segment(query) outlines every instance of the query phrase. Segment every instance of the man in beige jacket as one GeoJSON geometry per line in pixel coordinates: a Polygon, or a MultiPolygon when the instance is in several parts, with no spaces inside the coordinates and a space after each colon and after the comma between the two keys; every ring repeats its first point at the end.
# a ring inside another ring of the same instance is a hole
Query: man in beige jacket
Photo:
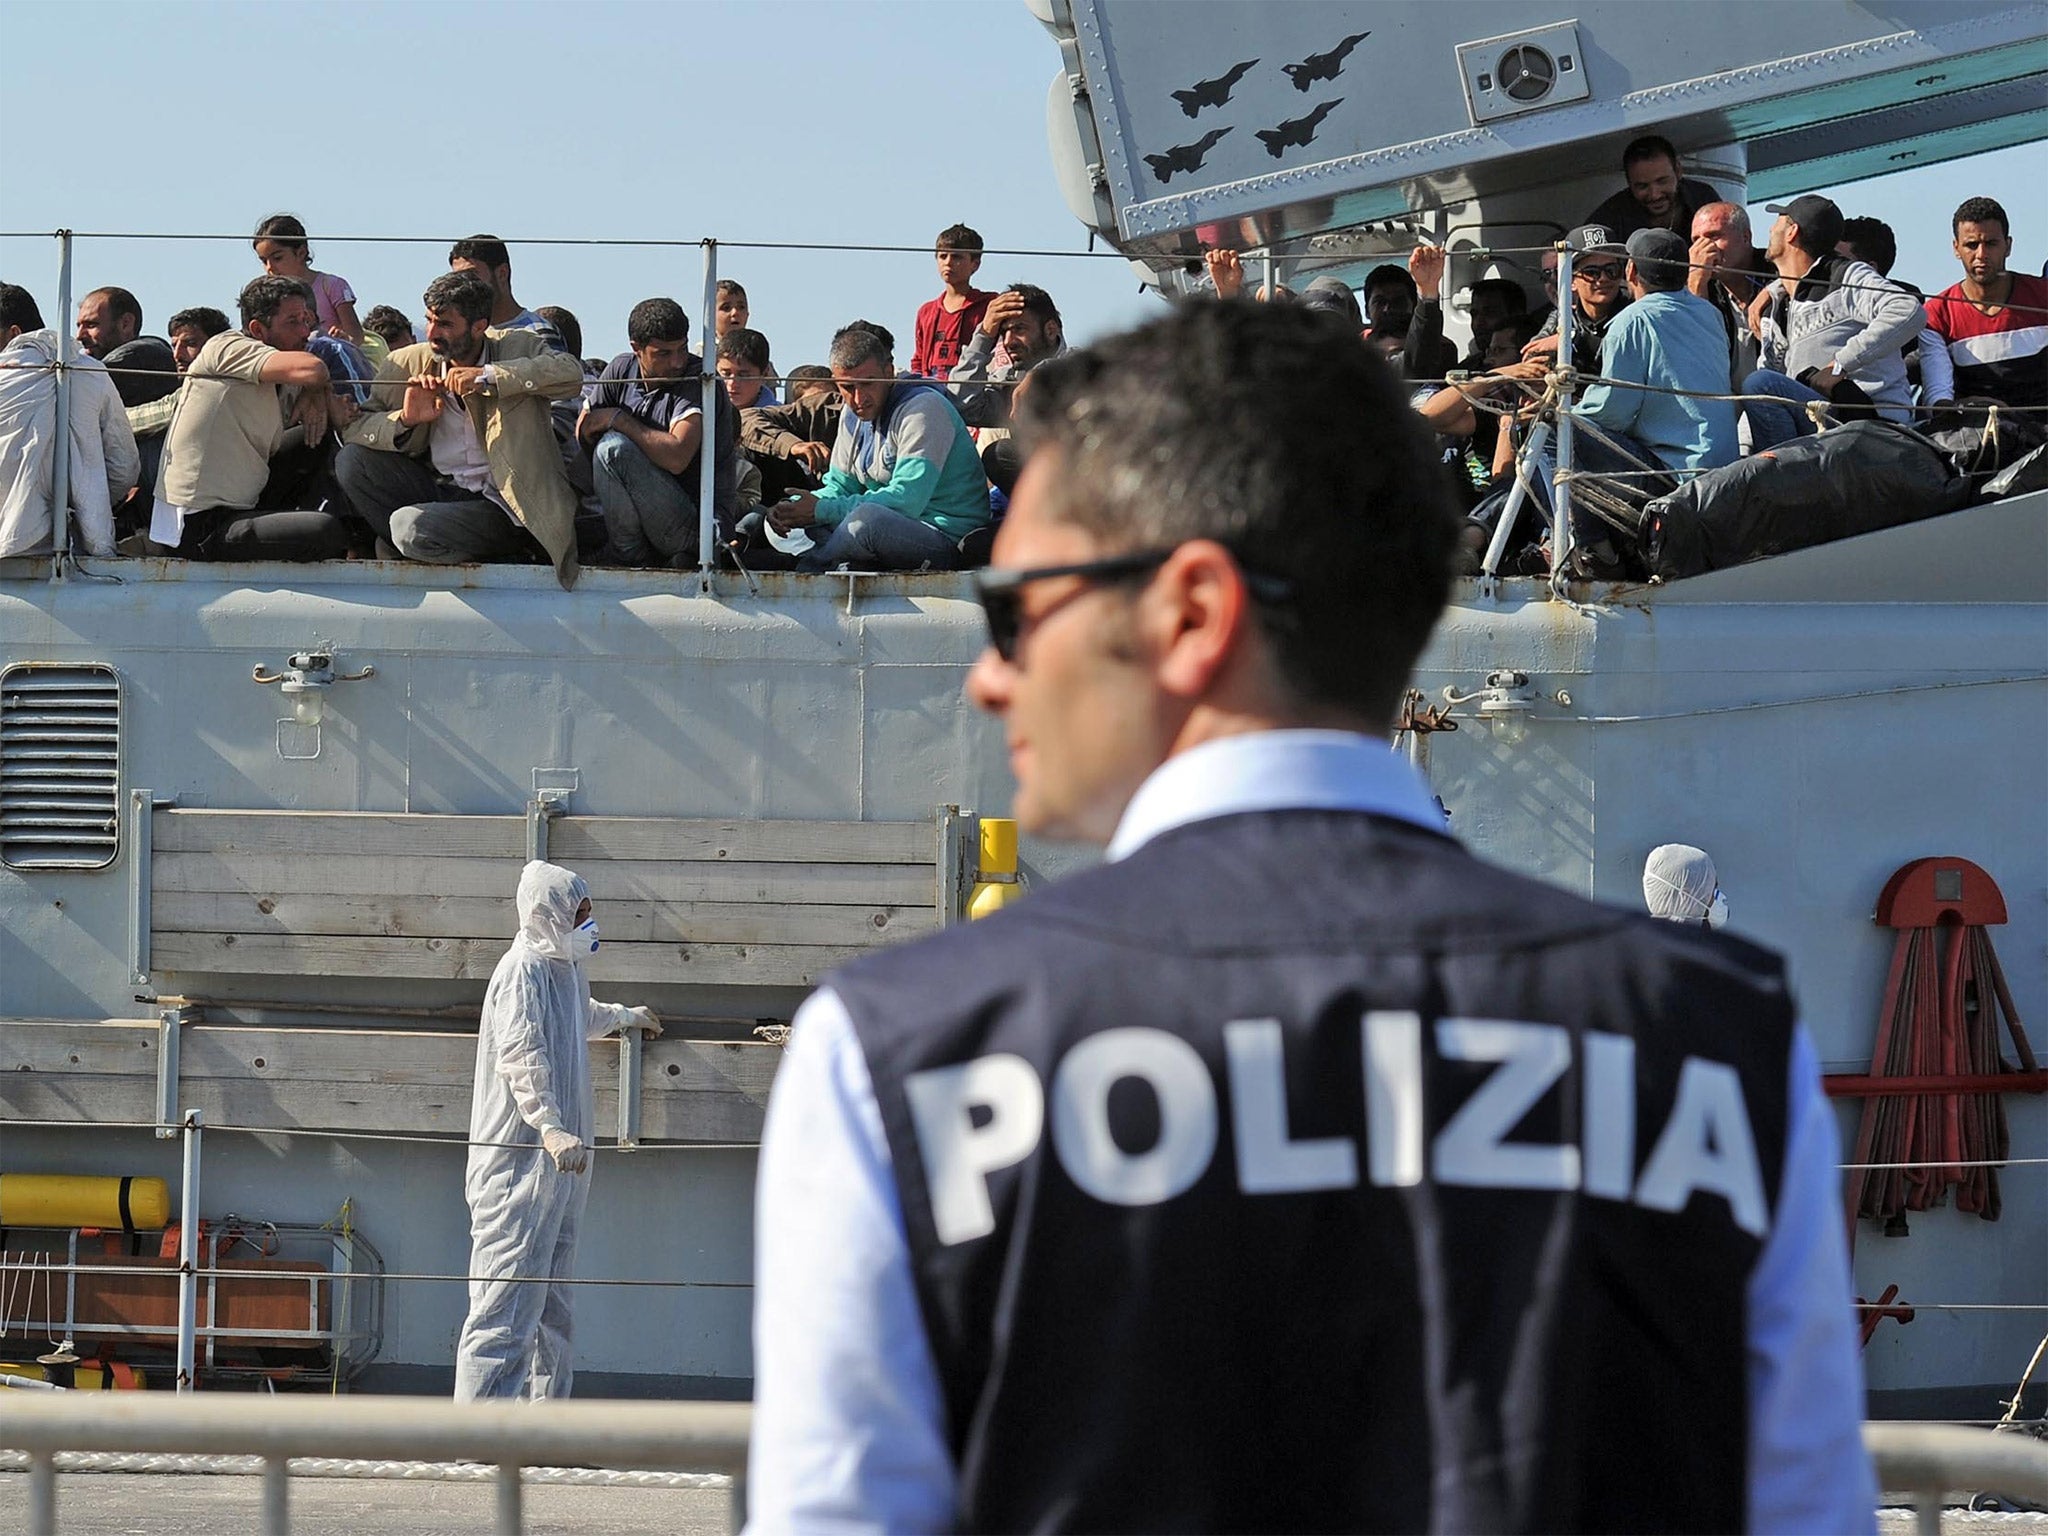
{"type": "Polygon", "coordinates": [[[578,394],[584,383],[580,362],[527,331],[490,329],[493,289],[472,274],[452,270],[426,289],[427,342],[395,350],[378,370],[370,407],[348,430],[334,472],[355,511],[377,530],[381,552],[433,563],[496,562],[551,563],[564,587],[574,585],[578,570],[574,524],[578,502],[565,472],[551,423],[550,402],[578,394]]]}

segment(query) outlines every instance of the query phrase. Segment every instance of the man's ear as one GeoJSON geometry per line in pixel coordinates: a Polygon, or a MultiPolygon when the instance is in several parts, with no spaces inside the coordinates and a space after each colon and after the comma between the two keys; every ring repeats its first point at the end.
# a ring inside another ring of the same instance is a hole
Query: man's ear
{"type": "Polygon", "coordinates": [[[1145,620],[1157,660],[1159,683],[1170,692],[1192,702],[1208,694],[1245,644],[1247,628],[1251,621],[1249,592],[1235,560],[1221,544],[1207,539],[1184,542],[1166,562],[1148,590],[1152,611],[1145,620]]]}

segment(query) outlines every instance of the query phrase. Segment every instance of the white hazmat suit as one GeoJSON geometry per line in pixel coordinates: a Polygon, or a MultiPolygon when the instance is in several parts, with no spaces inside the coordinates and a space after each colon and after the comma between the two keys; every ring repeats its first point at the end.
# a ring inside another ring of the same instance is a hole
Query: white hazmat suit
{"type": "Polygon", "coordinates": [[[454,1396],[458,1399],[568,1396],[572,1380],[570,1275],[580,1219],[589,1189],[590,1145],[594,1131],[588,1041],[627,1027],[659,1031],[651,1011],[591,1000],[582,963],[596,947],[595,924],[578,922],[588,891],[581,876],[555,865],[534,860],[521,873],[515,901],[521,930],[496,968],[484,999],[479,1031],[465,1187],[471,1218],[469,1309],[457,1349],[454,1396]]]}
{"type": "Polygon", "coordinates": [[[1646,905],[1652,917],[1720,929],[1727,920],[1727,901],[1720,888],[1714,863],[1704,851],[1690,845],[1668,844],[1654,849],[1646,860],[1643,876],[1643,888],[1646,905]]]}

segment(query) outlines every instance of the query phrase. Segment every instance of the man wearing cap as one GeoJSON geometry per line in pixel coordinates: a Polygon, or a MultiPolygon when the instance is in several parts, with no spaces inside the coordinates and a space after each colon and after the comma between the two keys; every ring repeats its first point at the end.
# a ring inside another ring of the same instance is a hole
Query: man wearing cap
{"type": "MultiPolygon", "coordinates": [[[[1607,227],[1587,224],[1571,231],[1566,242],[1572,252],[1573,365],[1583,373],[1598,374],[1601,343],[1609,325],[1631,301],[1624,280],[1628,250],[1607,227]]],[[[1524,359],[1557,357],[1558,315],[1554,313],[1523,352],[1524,359]]]]}
{"type": "Polygon", "coordinates": [[[1766,254],[1779,275],[1762,293],[1753,312],[1763,366],[1744,381],[1744,394],[1777,396],[1786,403],[1753,400],[1745,405],[1756,452],[1817,430],[1806,405],[1825,400],[1832,415],[1876,415],[1901,422],[1910,420],[1911,406],[1903,349],[1920,335],[1924,317],[1917,299],[1866,264],[1836,253],[1845,222],[1835,202],[1810,193],[1766,209],[1778,216],[1769,233],[1766,254]]]}

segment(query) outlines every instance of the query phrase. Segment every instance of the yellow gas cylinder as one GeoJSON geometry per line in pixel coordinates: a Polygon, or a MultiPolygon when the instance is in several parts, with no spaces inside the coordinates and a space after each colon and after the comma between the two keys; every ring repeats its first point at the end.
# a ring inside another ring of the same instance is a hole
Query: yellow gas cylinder
{"type": "Polygon", "coordinates": [[[73,1390],[144,1390],[147,1384],[145,1373],[118,1362],[90,1362],[57,1364],[0,1362],[0,1374],[50,1383],[73,1390]]]}
{"type": "Polygon", "coordinates": [[[0,1227],[61,1228],[104,1228],[129,1231],[161,1229],[169,1222],[170,1202],[167,1183],[161,1178],[30,1174],[0,1174],[0,1227]]]}
{"type": "Polygon", "coordinates": [[[967,912],[971,919],[984,917],[1021,898],[1025,893],[1017,868],[1017,826],[1013,819],[981,818],[980,823],[979,878],[970,895],[967,912]]]}

